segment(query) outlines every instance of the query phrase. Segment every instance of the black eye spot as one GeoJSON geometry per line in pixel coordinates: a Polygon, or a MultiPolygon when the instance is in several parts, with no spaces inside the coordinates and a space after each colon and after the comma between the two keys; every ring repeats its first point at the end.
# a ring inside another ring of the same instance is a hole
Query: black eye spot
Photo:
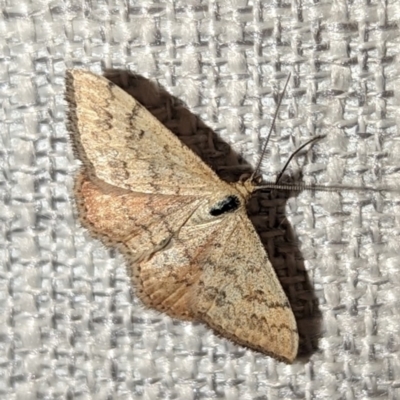
{"type": "Polygon", "coordinates": [[[213,206],[209,212],[211,216],[219,216],[225,213],[232,212],[239,208],[240,204],[240,201],[238,197],[233,195],[230,195],[225,198],[213,206]]]}

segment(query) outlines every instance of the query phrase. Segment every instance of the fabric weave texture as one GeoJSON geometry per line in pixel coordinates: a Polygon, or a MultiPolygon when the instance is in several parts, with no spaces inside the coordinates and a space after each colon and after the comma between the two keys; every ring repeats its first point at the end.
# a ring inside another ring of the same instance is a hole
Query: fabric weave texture
{"type": "Polygon", "coordinates": [[[122,256],[93,239],[79,224],[73,198],[73,176],[80,166],[72,154],[65,123],[64,79],[66,68],[82,68],[106,74],[138,98],[148,109],[227,180],[235,180],[256,165],[286,78],[292,74],[261,171],[265,180],[273,180],[291,153],[301,144],[318,134],[326,136],[293,160],[286,181],[357,187],[398,187],[400,171],[399,99],[400,7],[399,1],[325,0],[281,1],[237,0],[203,1],[75,0],[2,0],[0,18],[0,136],[1,140],[0,331],[0,398],[9,399],[299,399],[348,399],[377,398],[400,399],[400,193],[366,190],[337,192],[258,193],[249,205],[249,212],[296,315],[301,340],[298,358],[289,366],[221,339],[201,324],[179,322],[142,307],[135,296],[122,256]]]}

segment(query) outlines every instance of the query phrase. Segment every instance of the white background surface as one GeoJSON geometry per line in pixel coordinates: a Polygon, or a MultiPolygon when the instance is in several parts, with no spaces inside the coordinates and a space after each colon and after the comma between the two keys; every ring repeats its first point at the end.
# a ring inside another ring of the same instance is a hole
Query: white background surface
{"type": "MultiPolygon", "coordinates": [[[[356,186],[397,184],[399,176],[398,69],[400,3],[396,1],[180,1],[70,1],[4,0],[0,2],[0,152],[0,223],[0,397],[6,399],[170,399],[379,398],[400,399],[399,331],[400,325],[399,193],[381,194],[368,191],[333,194],[304,192],[285,201],[265,199],[252,205],[256,224],[291,301],[302,336],[300,355],[291,367],[220,339],[202,325],[178,322],[141,307],[133,294],[122,257],[105,248],[81,228],[75,214],[72,194],[73,176],[78,164],[74,161],[65,126],[64,75],[66,68],[77,67],[100,73],[106,68],[132,71],[162,85],[169,94],[178,98],[254,166],[262,141],[268,130],[278,94],[288,74],[292,74],[269,155],[263,164],[264,178],[272,178],[296,146],[318,133],[328,136],[292,164],[292,172],[302,171],[304,182],[341,183],[356,186]]],[[[177,125],[173,111],[164,115],[183,136],[194,131],[192,115],[177,125]]],[[[208,141],[191,137],[186,139],[203,153],[208,141]]]]}

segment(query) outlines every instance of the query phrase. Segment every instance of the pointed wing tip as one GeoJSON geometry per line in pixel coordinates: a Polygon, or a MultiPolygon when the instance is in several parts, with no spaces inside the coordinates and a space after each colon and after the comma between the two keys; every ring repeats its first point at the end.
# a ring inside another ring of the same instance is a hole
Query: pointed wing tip
{"type": "Polygon", "coordinates": [[[230,340],[234,343],[247,348],[260,352],[277,360],[288,364],[292,364],[296,357],[298,352],[299,336],[295,325],[289,326],[279,329],[275,336],[272,337],[268,335],[263,336],[261,332],[252,330],[241,329],[233,333],[228,331],[217,325],[214,321],[210,320],[207,317],[200,320],[205,323],[215,331],[219,335],[230,340]]]}
{"type": "Polygon", "coordinates": [[[292,364],[297,356],[298,350],[298,335],[297,330],[291,330],[290,335],[290,339],[286,343],[282,343],[272,342],[265,344],[258,344],[255,342],[246,341],[231,337],[229,339],[238,344],[251,349],[262,353],[277,360],[288,364],[292,364]]]}
{"type": "Polygon", "coordinates": [[[259,351],[268,356],[272,357],[277,360],[288,364],[292,364],[296,357],[298,352],[298,344],[299,340],[297,330],[295,329],[289,329],[288,336],[286,340],[282,338],[286,335],[282,334],[280,342],[276,341],[275,342],[261,343],[260,344],[254,343],[248,343],[246,346],[252,349],[259,351]]]}
{"type": "Polygon", "coordinates": [[[70,87],[74,86],[74,81],[78,80],[89,79],[101,79],[101,76],[96,75],[91,72],[87,70],[82,69],[78,69],[70,68],[72,69],[67,69],[65,73],[65,79],[67,88],[70,87]]]}
{"type": "Polygon", "coordinates": [[[91,82],[97,84],[100,82],[106,83],[108,85],[110,82],[104,76],[96,74],[88,70],[75,68],[71,68],[66,70],[65,75],[65,79],[67,90],[76,86],[79,88],[86,82],[91,82]]]}

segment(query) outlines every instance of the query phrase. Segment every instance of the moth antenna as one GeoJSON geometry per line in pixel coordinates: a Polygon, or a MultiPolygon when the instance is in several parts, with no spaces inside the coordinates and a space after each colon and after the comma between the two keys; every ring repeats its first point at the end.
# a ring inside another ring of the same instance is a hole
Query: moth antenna
{"type": "Polygon", "coordinates": [[[341,185],[333,185],[327,186],[321,185],[294,183],[296,184],[284,183],[279,183],[279,181],[283,175],[284,172],[295,155],[299,153],[303,148],[326,136],[327,135],[319,135],[305,143],[295,150],[288,159],[285,164],[282,170],[279,174],[274,182],[267,182],[253,188],[256,190],[266,189],[285,190],[300,191],[304,190],[317,191],[331,192],[348,191],[364,191],[366,190],[376,192],[400,192],[400,189],[393,187],[382,187],[366,186],[360,187],[341,185]]]}
{"type": "Polygon", "coordinates": [[[329,192],[350,191],[364,191],[366,190],[376,192],[400,192],[400,189],[395,187],[382,187],[366,186],[360,187],[341,185],[333,185],[327,186],[321,185],[293,184],[279,183],[280,180],[291,161],[303,148],[311,144],[320,139],[324,138],[327,135],[319,135],[309,140],[303,144],[292,153],[286,162],[284,166],[274,182],[267,182],[260,186],[255,186],[253,190],[267,189],[300,191],[304,190],[319,191],[329,192]]]}
{"type": "Polygon", "coordinates": [[[271,125],[271,126],[264,144],[263,147],[261,154],[254,170],[254,171],[250,177],[250,181],[254,181],[256,174],[259,172],[263,158],[265,155],[267,148],[273,129],[274,129],[277,117],[281,104],[283,98],[287,88],[291,76],[290,72],[287,78],[283,89],[278,101],[277,107],[276,107],[271,125]]]}
{"type": "Polygon", "coordinates": [[[320,139],[324,138],[327,135],[319,135],[311,139],[302,145],[293,152],[288,159],[285,164],[281,171],[277,177],[275,183],[278,184],[285,171],[293,158],[305,147],[311,144],[320,139]]]}
{"type": "Polygon", "coordinates": [[[334,185],[326,186],[322,185],[306,184],[291,184],[271,182],[267,182],[262,185],[254,187],[255,190],[270,189],[278,190],[297,191],[309,190],[312,191],[336,192],[345,191],[364,191],[366,190],[376,192],[400,192],[400,189],[395,188],[391,187],[382,187],[366,186],[360,187],[341,185],[334,185]]]}
{"type": "MultiPolygon", "coordinates": [[[[274,182],[266,182],[265,184],[258,186],[254,186],[254,190],[270,189],[281,190],[290,190],[297,191],[308,190],[329,192],[348,191],[361,191],[368,190],[376,192],[380,192],[384,191],[389,192],[400,192],[400,189],[389,187],[382,187],[380,188],[371,186],[361,187],[334,185],[327,186],[321,185],[293,184],[278,183],[279,182],[288,166],[294,157],[305,147],[325,137],[327,135],[318,135],[300,146],[290,155],[284,166],[274,182]]],[[[275,110],[272,122],[260,156],[255,168],[249,179],[250,182],[253,182],[257,173],[259,172],[263,158],[266,152],[271,135],[275,125],[279,110],[291,76],[291,73],[289,73],[283,89],[279,98],[277,106],[275,110]]]]}

